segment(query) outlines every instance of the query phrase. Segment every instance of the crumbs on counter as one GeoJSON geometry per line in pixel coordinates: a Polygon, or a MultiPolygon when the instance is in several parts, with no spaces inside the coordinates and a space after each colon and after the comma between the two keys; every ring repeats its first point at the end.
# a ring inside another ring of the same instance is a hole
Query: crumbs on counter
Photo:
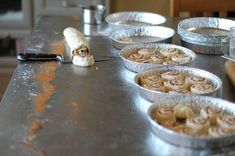
{"type": "Polygon", "coordinates": [[[39,71],[36,76],[36,80],[38,80],[41,86],[41,90],[42,89],[35,98],[35,102],[34,100],[35,106],[35,110],[37,114],[40,114],[45,112],[46,107],[46,103],[54,93],[56,88],[51,82],[55,77],[56,63],[52,61],[48,62],[46,62],[42,64],[39,71]]]}

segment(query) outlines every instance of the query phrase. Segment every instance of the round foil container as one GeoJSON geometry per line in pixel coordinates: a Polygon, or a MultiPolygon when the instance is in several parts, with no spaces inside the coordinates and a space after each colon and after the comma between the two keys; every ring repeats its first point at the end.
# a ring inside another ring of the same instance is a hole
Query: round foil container
{"type": "MultiPolygon", "coordinates": [[[[192,75],[200,76],[206,78],[213,87],[214,89],[212,92],[204,94],[199,94],[201,95],[208,96],[212,96],[221,97],[222,93],[222,81],[215,75],[211,73],[201,69],[183,66],[161,66],[163,67],[158,67],[154,68],[138,73],[134,78],[134,84],[135,84],[137,88],[139,93],[143,98],[152,102],[158,101],[160,99],[164,97],[170,97],[175,95],[177,95],[172,93],[168,93],[157,91],[151,90],[144,87],[139,84],[140,77],[146,75],[153,75],[158,73],[161,72],[172,70],[177,71],[181,73],[192,75]]],[[[186,94],[180,93],[176,93],[179,95],[184,95],[186,94]]]]}
{"type": "Polygon", "coordinates": [[[170,98],[165,98],[163,97],[157,101],[156,102],[156,103],[149,107],[148,112],[148,116],[147,116],[149,123],[150,121],[151,128],[154,134],[159,138],[167,142],[177,145],[192,148],[218,148],[222,147],[227,146],[235,142],[235,134],[219,137],[213,138],[215,137],[197,137],[188,135],[181,133],[179,133],[164,127],[159,124],[154,120],[154,116],[153,113],[156,108],[156,107],[166,105],[170,106],[171,105],[175,105],[178,103],[185,105],[190,105],[194,107],[195,109],[199,111],[202,107],[206,105],[210,105],[219,108],[224,112],[233,115],[235,115],[235,110],[234,103],[229,102],[218,98],[203,96],[174,96],[170,98]]]}
{"type": "Polygon", "coordinates": [[[142,49],[146,48],[150,49],[159,50],[167,48],[175,48],[179,50],[185,54],[191,57],[191,60],[188,62],[182,63],[177,65],[190,65],[190,63],[192,63],[196,57],[195,53],[189,49],[177,45],[164,43],[154,43],[152,44],[144,44],[134,45],[130,45],[124,48],[120,51],[120,56],[122,59],[126,68],[132,71],[137,72],[141,72],[148,69],[156,67],[167,66],[165,65],[158,64],[144,63],[136,62],[128,59],[127,57],[132,53],[135,53],[137,49],[142,49]]]}
{"type": "Polygon", "coordinates": [[[143,27],[132,27],[124,29],[120,29],[112,32],[110,34],[110,38],[112,42],[112,45],[118,49],[121,49],[128,45],[136,44],[141,43],[171,43],[172,39],[172,38],[175,34],[175,31],[172,29],[167,27],[159,26],[147,26],[143,27]],[[128,38],[132,40],[130,41],[124,41],[125,38],[128,38]],[[133,40],[136,38],[137,38],[137,40],[133,40]]]}
{"type": "Polygon", "coordinates": [[[228,43],[223,43],[230,34],[230,27],[231,27],[235,26],[235,21],[227,19],[220,18],[206,17],[200,17],[198,18],[191,18],[183,20],[178,23],[178,33],[180,36],[182,43],[182,45],[192,50],[197,53],[208,54],[223,54],[224,51],[228,51],[229,48],[228,43]]]}
{"type": "Polygon", "coordinates": [[[105,19],[106,21],[106,22],[112,26],[141,26],[158,25],[166,22],[166,18],[163,16],[159,14],[147,12],[119,12],[108,15],[105,19]]]}

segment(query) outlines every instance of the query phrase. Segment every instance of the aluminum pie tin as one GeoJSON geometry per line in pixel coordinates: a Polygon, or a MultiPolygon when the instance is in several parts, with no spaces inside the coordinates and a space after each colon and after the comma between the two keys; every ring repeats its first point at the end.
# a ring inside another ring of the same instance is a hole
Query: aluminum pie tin
{"type": "Polygon", "coordinates": [[[179,50],[183,53],[191,57],[191,60],[188,62],[182,63],[178,65],[189,65],[195,60],[196,56],[196,54],[191,50],[178,45],[163,43],[154,43],[152,44],[145,44],[131,45],[127,46],[120,51],[120,56],[122,59],[126,68],[132,71],[137,72],[141,72],[151,68],[163,66],[167,66],[166,65],[147,63],[143,63],[137,62],[130,60],[127,58],[129,54],[136,52],[137,49],[143,49],[147,48],[150,49],[159,50],[167,48],[175,48],[179,50]]]}
{"type": "Polygon", "coordinates": [[[171,43],[172,38],[175,34],[175,31],[172,29],[167,27],[161,26],[146,26],[144,27],[133,27],[116,30],[110,33],[110,36],[109,36],[112,42],[112,45],[118,49],[121,49],[128,45],[144,43],[171,43]]]}
{"type": "MultiPolygon", "coordinates": [[[[200,69],[191,67],[183,66],[164,66],[160,67],[156,67],[142,72],[137,73],[135,77],[134,78],[134,83],[140,95],[141,96],[145,99],[152,102],[158,101],[160,99],[164,97],[171,97],[175,95],[176,94],[151,90],[144,87],[139,84],[140,78],[141,76],[148,75],[152,75],[156,74],[160,72],[169,71],[169,70],[178,71],[179,73],[183,73],[187,75],[201,76],[202,77],[206,78],[211,85],[212,83],[213,88],[214,88],[212,92],[204,94],[200,94],[200,95],[209,96],[221,97],[222,93],[222,82],[219,77],[207,71],[200,69]]],[[[181,93],[177,93],[177,95],[186,95],[182,93],[181,93]]]]}
{"type": "Polygon", "coordinates": [[[182,45],[198,53],[207,54],[223,54],[224,51],[228,51],[229,47],[228,48],[228,44],[224,43],[224,41],[230,34],[230,27],[231,27],[235,26],[235,21],[227,19],[210,17],[200,17],[196,18],[190,18],[183,20],[178,23],[178,27],[177,31],[180,36],[182,43],[182,45]]]}
{"type": "Polygon", "coordinates": [[[113,26],[142,26],[157,25],[162,24],[166,22],[166,18],[163,16],[159,14],[147,12],[119,12],[115,13],[108,15],[105,19],[107,23],[113,26]]]}
{"type": "Polygon", "coordinates": [[[149,123],[150,121],[151,128],[154,134],[159,138],[165,141],[173,144],[190,148],[196,148],[200,149],[205,148],[218,148],[230,145],[235,142],[235,134],[218,137],[215,138],[211,137],[197,137],[176,132],[162,126],[155,121],[153,116],[153,112],[156,108],[157,107],[166,105],[170,106],[171,105],[175,105],[178,103],[185,105],[192,105],[198,110],[204,106],[207,105],[213,106],[218,108],[222,110],[222,111],[231,115],[235,115],[235,110],[234,103],[221,99],[213,97],[203,96],[174,96],[170,98],[164,98],[159,99],[156,103],[149,107],[147,116],[149,123]]]}

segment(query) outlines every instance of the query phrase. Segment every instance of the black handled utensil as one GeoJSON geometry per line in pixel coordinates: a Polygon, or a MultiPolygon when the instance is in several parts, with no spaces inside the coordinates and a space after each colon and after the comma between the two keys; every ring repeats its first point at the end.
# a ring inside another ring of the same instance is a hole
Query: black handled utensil
{"type": "MultiPolygon", "coordinates": [[[[55,54],[51,54],[35,53],[20,53],[17,55],[17,59],[20,61],[56,61],[65,62],[64,57],[61,55],[55,54]]],[[[71,62],[71,60],[72,59],[69,59],[70,61],[67,62],[71,62]]]]}

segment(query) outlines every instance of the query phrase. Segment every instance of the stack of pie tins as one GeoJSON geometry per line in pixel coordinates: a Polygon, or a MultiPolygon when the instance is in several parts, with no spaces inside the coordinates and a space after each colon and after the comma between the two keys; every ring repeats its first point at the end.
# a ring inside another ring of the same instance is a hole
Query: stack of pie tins
{"type": "Polygon", "coordinates": [[[169,98],[164,97],[160,98],[156,103],[149,107],[148,112],[148,121],[150,122],[151,128],[154,134],[159,138],[165,141],[179,146],[183,146],[188,148],[205,149],[209,149],[225,147],[235,143],[235,110],[234,103],[229,102],[218,98],[205,96],[173,96],[169,98]]]}
{"type": "Polygon", "coordinates": [[[136,72],[140,72],[151,68],[156,67],[171,65],[189,65],[194,61],[196,57],[195,53],[191,50],[178,45],[163,43],[154,43],[152,44],[146,44],[130,45],[124,48],[120,51],[120,56],[122,59],[126,68],[132,71],[136,72]]]}
{"type": "Polygon", "coordinates": [[[230,27],[231,27],[235,26],[235,21],[227,19],[220,18],[206,17],[199,17],[197,18],[190,18],[183,20],[178,23],[178,33],[180,36],[182,45],[192,50],[197,53],[206,54],[223,54],[223,53],[228,51],[229,49],[228,38],[230,34],[230,27]]]}
{"type": "Polygon", "coordinates": [[[173,95],[197,95],[212,96],[221,97],[222,91],[222,83],[220,79],[215,75],[207,71],[200,69],[190,67],[182,66],[164,66],[160,67],[156,67],[139,73],[134,77],[134,83],[140,95],[147,100],[154,102],[164,97],[170,97],[173,95]]]}

